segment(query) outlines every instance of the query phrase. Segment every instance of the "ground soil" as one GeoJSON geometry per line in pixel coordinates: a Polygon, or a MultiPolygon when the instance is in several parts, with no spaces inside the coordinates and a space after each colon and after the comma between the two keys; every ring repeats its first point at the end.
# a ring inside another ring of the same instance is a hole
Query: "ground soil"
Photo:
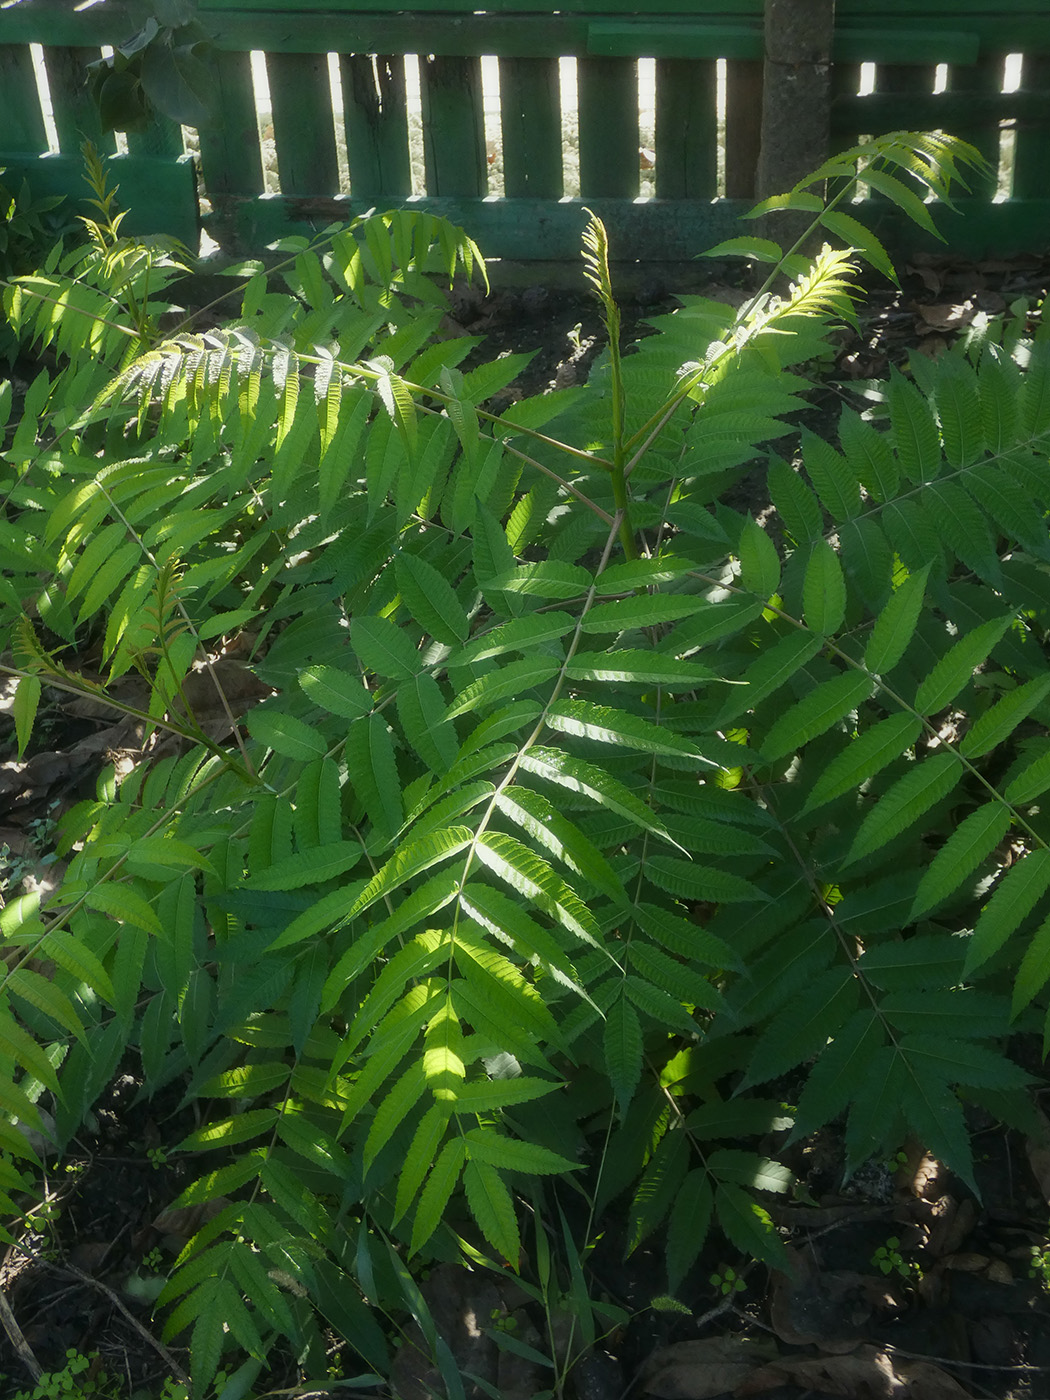
{"type": "MultiPolygon", "coordinates": [[[[568,1376],[567,1394],[586,1400],[649,1396],[696,1400],[762,1395],[768,1400],[963,1400],[1038,1400],[1050,1394],[1050,1138],[1003,1128],[975,1108],[979,1201],[915,1143],[903,1143],[897,1157],[843,1182],[841,1144],[832,1128],[789,1155],[800,1185],[791,1201],[769,1205],[789,1244],[795,1273],[771,1274],[713,1235],[678,1296],[686,1311],[653,1311],[648,1305],[664,1288],[659,1240],[625,1257],[617,1205],[595,1227],[601,1239],[589,1261],[593,1295],[637,1314],[581,1359],[568,1376]]],[[[191,1169],[167,1151],[194,1126],[175,1085],[157,1102],[140,1101],[137,1064],[129,1058],[62,1160],[47,1159],[46,1205],[33,1207],[0,1265],[0,1299],[9,1309],[0,1338],[0,1400],[31,1387],[30,1373],[12,1341],[18,1334],[44,1371],[62,1369],[67,1349],[98,1356],[86,1381],[111,1377],[105,1396],[158,1396],[165,1377],[186,1363],[185,1351],[163,1347],[149,1307],[164,1269],[199,1222],[164,1214],[191,1169]]],[[[833,436],[840,404],[914,354],[936,354],[978,316],[1003,312],[1024,298],[1034,308],[1050,286],[1050,259],[963,261],[946,256],[909,265],[899,289],[874,287],[859,332],[843,331],[834,368],[814,393],[810,424],[833,436]]],[[[47,836],[56,809],[92,787],[101,752],[98,721],[54,704],[42,718],[44,742],[28,765],[16,762],[7,716],[0,714],[0,863],[0,889],[17,892],[21,880],[48,888],[47,836]]],[[[516,388],[523,395],[580,381],[604,340],[594,301],[539,286],[457,306],[458,329],[487,336],[484,352],[538,351],[516,388]]],[[[513,1318],[519,1336],[542,1348],[537,1318],[512,1286],[442,1267],[423,1286],[458,1358],[504,1400],[523,1400],[550,1379],[523,1366],[511,1373],[490,1339],[470,1334],[468,1316],[513,1318]]],[[[403,1348],[392,1391],[397,1400],[422,1400],[433,1377],[411,1345],[403,1348]]],[[[674,299],[655,292],[626,308],[627,334],[644,334],[646,316],[673,308],[674,299]]],[[[294,1394],[298,1376],[289,1360],[266,1376],[275,1393],[294,1394]]],[[[760,473],[737,487],[740,507],[763,511],[760,473]]],[[[1039,1046],[1016,1048],[1040,1083],[1043,1067],[1039,1046]]],[[[363,1369],[332,1339],[350,1375],[363,1369]]]]}

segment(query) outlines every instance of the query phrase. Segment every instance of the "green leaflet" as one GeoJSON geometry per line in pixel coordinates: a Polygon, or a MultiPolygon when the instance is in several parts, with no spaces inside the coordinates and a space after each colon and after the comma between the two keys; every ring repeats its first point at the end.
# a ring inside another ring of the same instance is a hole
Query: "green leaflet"
{"type": "Polygon", "coordinates": [[[510,651],[528,651],[544,643],[559,640],[573,628],[574,620],[569,613],[557,611],[514,619],[478,636],[461,649],[450,655],[446,664],[452,667],[477,663],[510,651]]]}
{"type": "Polygon", "coordinates": [[[849,464],[835,449],[805,429],[802,442],[805,467],[824,506],[838,523],[855,517],[860,511],[860,485],[849,464]]]}
{"type": "Polygon", "coordinates": [[[928,482],[939,474],[941,466],[941,446],[936,422],[930,404],[914,385],[893,368],[887,390],[887,398],[890,410],[895,444],[905,477],[912,482],[928,482]]]}
{"type": "Polygon", "coordinates": [[[871,1010],[861,1009],[841,1026],[810,1071],[798,1103],[796,1121],[788,1141],[795,1142],[811,1134],[842,1112],[855,1096],[872,1057],[884,1042],[884,1032],[879,1017],[871,1010]]]}
{"type": "Polygon", "coordinates": [[[1012,815],[1008,808],[998,802],[989,802],[968,815],[939,850],[923,876],[908,921],[915,920],[959,890],[967,879],[992,852],[1003,838],[1011,825],[1012,815]]]}
{"type": "Polygon", "coordinates": [[[692,690],[712,679],[715,673],[695,662],[682,660],[656,652],[637,650],[615,650],[596,654],[579,653],[566,665],[565,673],[570,679],[594,681],[607,684],[624,684],[661,685],[672,690],[692,690]]]}
{"type": "Polygon", "coordinates": [[[513,1265],[517,1267],[521,1249],[520,1237],[512,1200],[508,1189],[498,1171],[490,1164],[472,1156],[467,1161],[464,1173],[464,1185],[470,1210],[482,1233],[496,1251],[513,1265]]]}
{"type": "Polygon", "coordinates": [[[297,677],[298,684],[311,701],[327,712],[352,721],[372,709],[372,697],[362,684],[359,678],[332,666],[316,665],[300,671],[297,677]]]}
{"type": "Polygon", "coordinates": [[[601,743],[622,745],[637,751],[687,756],[700,762],[706,762],[689,743],[672,732],[633,714],[580,700],[559,700],[549,705],[545,713],[545,722],[550,729],[601,743]]]}
{"type": "Polygon", "coordinates": [[[386,617],[355,617],[350,630],[351,644],[363,667],[381,677],[399,680],[413,676],[421,669],[422,661],[408,637],[386,617]]]}
{"type": "Polygon", "coordinates": [[[935,1034],[911,1034],[901,1040],[901,1051],[908,1058],[912,1072],[920,1078],[926,1075],[940,1078],[947,1082],[997,1089],[1023,1087],[1031,1082],[1031,1078],[1001,1055],[971,1041],[951,1040],[935,1034]]]}
{"type": "Polygon", "coordinates": [[[580,626],[584,633],[615,633],[659,626],[690,617],[704,608],[703,599],[689,595],[654,593],[650,595],[634,595],[617,601],[597,604],[584,613],[580,626]]]}
{"type": "Polygon", "coordinates": [[[701,925],[653,904],[641,902],[634,906],[634,917],[647,934],[671,952],[713,968],[742,968],[739,957],[728,944],[701,925]]]}
{"type": "Polygon", "coordinates": [[[778,1076],[821,1051],[855,1011],[860,993],[859,985],[848,968],[836,967],[823,974],[777,1015],[772,1020],[760,1038],[751,1058],[742,1087],[765,1082],[778,1076]]]}
{"type": "Polygon", "coordinates": [[[847,865],[875,852],[904,831],[932,806],[944,798],[959,782],[963,774],[962,764],[953,752],[941,752],[925,758],[899,779],[882,796],[864,819],[846,857],[847,865]]]}
{"type": "Polygon", "coordinates": [[[562,816],[545,796],[528,788],[512,786],[498,794],[496,801],[499,808],[508,818],[523,829],[534,842],[544,847],[574,871],[617,902],[626,902],[626,894],[620,881],[607,861],[579,828],[562,816]]]}
{"type": "Polygon", "coordinates": [[[878,617],[865,651],[864,663],[868,670],[875,673],[885,673],[891,671],[903,657],[913,636],[921,612],[930,566],[911,573],[896,590],[878,617]]]}
{"type": "Polygon", "coordinates": [[[531,900],[572,933],[587,943],[599,942],[599,931],[590,911],[565,883],[557,876],[547,862],[514,838],[500,833],[483,830],[474,846],[476,858],[512,888],[531,900]]]}
{"type": "Polygon", "coordinates": [[[775,547],[768,534],[749,516],[742,528],[738,545],[742,585],[762,599],[768,599],[776,592],[780,581],[780,560],[775,547]]]}
{"type": "Polygon", "coordinates": [[[922,502],[938,525],[944,538],[958,557],[980,577],[998,584],[1001,573],[995,538],[984,514],[965,491],[955,482],[947,481],[926,487],[921,494],[922,502]]]}
{"type": "Polygon", "coordinates": [[[1050,918],[1046,918],[1033,935],[1023,957],[1015,980],[1011,1010],[1011,1017],[1016,1018],[1042,989],[1050,978],[1050,918]]]}
{"type": "Polygon", "coordinates": [[[855,789],[910,748],[921,732],[921,721],[907,714],[898,714],[879,722],[857,736],[824,768],[806,802],[802,812],[808,812],[855,789]]]}
{"type": "Polygon", "coordinates": [[[987,753],[1006,740],[1016,728],[1050,693],[1050,676],[1044,676],[1023,684],[1007,694],[976,720],[959,745],[961,753],[971,759],[987,753]]]}
{"type": "Polygon", "coordinates": [[[967,977],[996,953],[1037,905],[1050,886],[1050,850],[1043,848],[1028,853],[1006,872],[982,912],[969,942],[963,972],[967,977]]]}
{"type": "Polygon", "coordinates": [[[1043,793],[1050,784],[1050,747],[1038,753],[1037,757],[1026,764],[1023,769],[1012,778],[1005,791],[1004,796],[1007,801],[1016,805],[1024,805],[1043,793]]]}
{"type": "Polygon", "coordinates": [[[512,946],[525,958],[537,957],[554,978],[583,998],[587,996],[578,980],[578,974],[554,935],[539,924],[522,910],[520,904],[499,890],[473,881],[464,887],[460,901],[463,912],[483,929],[512,946]]]}
{"type": "Polygon", "coordinates": [[[773,502],[788,532],[798,545],[821,538],[823,527],[823,516],[820,505],[813,493],[795,470],[780,458],[774,458],[768,471],[768,485],[773,502]]]}
{"type": "Polygon", "coordinates": [[[394,1223],[401,1219],[416,1197],[431,1163],[435,1162],[449,1122],[449,1104],[434,1103],[427,1111],[418,1124],[407,1154],[405,1165],[399,1177],[393,1217],[394,1223]]]}
{"type": "Polygon", "coordinates": [[[283,757],[299,760],[309,760],[324,756],[329,746],[325,737],[296,717],[272,710],[257,707],[249,712],[246,721],[249,731],[255,739],[283,757]]]}
{"type": "Polygon", "coordinates": [[[759,888],[747,880],[731,872],[661,854],[654,854],[647,863],[647,872],[655,885],[681,897],[719,903],[760,901],[767,898],[759,888]]]}
{"type": "Polygon", "coordinates": [[[543,685],[559,671],[561,665],[556,659],[542,656],[533,656],[517,661],[512,661],[488,673],[464,688],[446,711],[446,718],[451,719],[476,709],[486,709],[507,698],[543,685]]]}
{"type": "Polygon", "coordinates": [[[767,648],[745,673],[742,685],[733,687],[723,709],[718,716],[719,726],[723,727],[773,694],[816,655],[823,643],[822,637],[799,631],[790,634],[767,648]]]}
{"type": "Polygon", "coordinates": [[[626,997],[620,995],[613,1003],[606,1015],[603,1034],[603,1041],[606,1071],[612,1084],[621,1115],[626,1113],[641,1076],[642,1062],[642,1035],[637,1013],[626,997]]]}
{"type": "Polygon", "coordinates": [[[267,890],[282,890],[299,888],[308,884],[321,884],[350,870],[358,863],[362,853],[360,843],[353,841],[338,841],[300,851],[274,863],[261,872],[254,873],[247,882],[247,888],[267,890]]]}
{"type": "Polygon", "coordinates": [[[807,563],[803,586],[803,604],[806,623],[815,632],[827,635],[835,633],[841,625],[845,616],[847,596],[846,584],[838,554],[827,541],[820,539],[814,544],[807,563]]]}
{"type": "Polygon", "coordinates": [[[958,940],[946,935],[917,935],[908,939],[876,945],[865,950],[857,964],[861,973],[876,986],[884,989],[937,988],[949,986],[961,979],[963,953],[958,940]]]}
{"type": "Polygon", "coordinates": [[[399,589],[414,618],[432,637],[451,645],[464,641],[469,633],[469,620],[455,592],[442,574],[423,558],[403,552],[398,554],[395,563],[395,574],[399,589]]]}
{"type": "Polygon", "coordinates": [[[640,828],[651,831],[666,838],[666,831],[649,807],[630,790],[600,767],[566,755],[562,750],[534,747],[520,755],[520,767],[555,785],[585,796],[597,805],[615,812],[640,828]]]}
{"type": "Polygon", "coordinates": [[[7,973],[4,984],[10,994],[27,1002],[76,1038],[83,1040],[85,1036],[84,1026],[67,995],[51,981],[29,968],[17,967],[7,973]]]}
{"type": "Polygon", "coordinates": [[[438,684],[430,674],[420,674],[402,683],[397,691],[397,710],[404,736],[432,772],[438,775],[445,774],[454,762],[459,751],[459,742],[455,729],[447,717],[447,702],[438,684]]]}
{"type": "Polygon", "coordinates": [[[450,827],[426,835],[418,840],[408,842],[395,853],[350,904],[346,912],[347,919],[354,918],[389,893],[406,886],[418,875],[432,866],[457,854],[471,844],[474,835],[468,827],[450,827]]]}
{"type": "Polygon", "coordinates": [[[416,1254],[432,1235],[441,1221],[450,1198],[466,1162],[466,1145],[463,1139],[457,1137],[446,1142],[432,1169],[420,1194],[413,1225],[410,1247],[410,1254],[416,1254]]]}
{"type": "Polygon", "coordinates": [[[349,778],[356,796],[360,800],[377,831],[391,837],[404,819],[392,734],[381,714],[373,713],[352,726],[343,751],[349,778]]]}
{"type": "Polygon", "coordinates": [[[773,1268],[783,1268],[787,1261],[786,1251],[768,1213],[739,1186],[732,1182],[719,1182],[715,1192],[715,1216],[720,1226],[732,1244],[750,1256],[762,1260],[773,1268]]]}
{"type": "Polygon", "coordinates": [[[871,695],[875,685],[872,678],[863,672],[850,671],[822,683],[784,712],[770,729],[760,747],[763,758],[771,762],[784,757],[835,725],[871,695]]]}
{"type": "Polygon", "coordinates": [[[555,1174],[578,1169],[580,1165],[541,1145],[514,1138],[488,1128],[473,1128],[465,1134],[469,1159],[484,1162],[499,1169],[534,1174],[555,1174]]]}

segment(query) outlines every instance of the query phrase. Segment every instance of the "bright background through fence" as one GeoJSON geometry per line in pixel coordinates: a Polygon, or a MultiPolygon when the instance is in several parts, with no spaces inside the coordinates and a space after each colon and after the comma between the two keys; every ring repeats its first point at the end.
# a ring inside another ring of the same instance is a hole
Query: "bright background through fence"
{"type": "MultiPolygon", "coordinates": [[[[198,13],[212,40],[219,123],[197,133],[161,117],[146,132],[104,138],[84,84],[85,65],[141,27],[145,6],[106,0],[79,9],[74,0],[12,0],[0,5],[0,165],[29,178],[35,192],[81,196],[79,145],[86,134],[116,157],[115,175],[138,231],[163,231],[238,254],[258,252],[282,234],[315,230],[368,209],[416,202],[463,223],[490,256],[518,260],[575,260],[585,202],[606,220],[618,257],[655,262],[680,260],[727,235],[754,193],[762,92],[762,0],[660,0],[661,14],[636,14],[637,0],[561,0],[557,13],[535,13],[527,0],[492,0],[482,14],[464,0],[417,0],[411,14],[397,9],[405,0],[370,0],[367,12],[337,0],[316,0],[308,8],[262,0],[201,0],[198,13]]],[[[967,203],[964,220],[940,220],[954,246],[976,252],[1037,251],[1050,245],[1050,0],[838,0],[831,139],[839,148],[893,128],[939,128],[973,140],[989,159],[995,175],[967,203]]],[[[903,233],[890,210],[869,209],[866,216],[892,245],[903,233]]]]}

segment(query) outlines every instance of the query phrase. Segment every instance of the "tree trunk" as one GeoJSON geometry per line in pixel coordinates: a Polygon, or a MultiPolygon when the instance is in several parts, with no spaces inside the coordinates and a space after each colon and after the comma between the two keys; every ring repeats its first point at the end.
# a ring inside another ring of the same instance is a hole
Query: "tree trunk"
{"type": "MultiPolygon", "coordinates": [[[[755,191],[760,199],[786,192],[827,158],[829,140],[831,55],[834,26],[835,0],[765,0],[765,51],[761,146],[755,191]]],[[[769,234],[789,247],[808,225],[806,217],[778,215],[769,234]]]]}

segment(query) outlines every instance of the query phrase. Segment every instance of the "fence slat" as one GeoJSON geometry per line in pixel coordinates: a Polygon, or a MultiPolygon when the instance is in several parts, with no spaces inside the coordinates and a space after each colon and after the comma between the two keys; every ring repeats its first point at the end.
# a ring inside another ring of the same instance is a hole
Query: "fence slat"
{"type": "Polygon", "coordinates": [[[222,117],[216,123],[199,131],[202,166],[209,195],[241,194],[248,195],[260,194],[264,188],[263,169],[249,53],[228,53],[214,54],[214,68],[217,86],[216,106],[222,117]]]}
{"type": "Polygon", "coordinates": [[[579,129],[580,185],[583,198],[606,197],[636,198],[639,190],[639,131],[637,61],[632,59],[588,56],[577,60],[577,78],[579,129]]]}
{"type": "Polygon", "coordinates": [[[1002,112],[1005,100],[1002,91],[1006,55],[1005,51],[993,51],[982,55],[977,64],[966,68],[951,65],[948,72],[948,92],[978,99],[973,108],[973,120],[954,120],[949,128],[951,133],[975,145],[990,164],[990,170],[986,177],[971,171],[967,177],[971,190],[977,195],[991,198],[995,193],[1000,155],[1000,134],[998,122],[986,112],[978,113],[990,96],[1002,112]]]}
{"type": "Polygon", "coordinates": [[[1019,117],[1017,122],[1012,199],[1046,199],[1050,185],[1047,174],[1050,167],[1050,52],[1038,55],[1025,55],[1022,68],[1021,87],[1018,93],[1009,95],[1007,101],[1014,97],[1027,99],[1037,104],[1037,112],[1027,118],[1019,117]]]}
{"type": "Polygon", "coordinates": [[[716,67],[713,60],[656,59],[656,94],[655,171],[657,196],[661,198],[714,198],[717,193],[717,120],[716,67]]]}
{"type": "Polygon", "coordinates": [[[115,149],[115,140],[112,132],[103,132],[97,106],[89,91],[87,66],[100,58],[100,50],[94,47],[64,46],[44,49],[44,65],[47,77],[60,152],[64,154],[76,154],[85,139],[90,140],[101,154],[111,154],[115,149]]]}
{"type": "Polygon", "coordinates": [[[725,144],[726,196],[731,199],[754,200],[757,169],[761,140],[763,62],[755,60],[728,60],[726,79],[725,144]]]}
{"type": "Polygon", "coordinates": [[[500,98],[505,192],[507,197],[561,198],[563,191],[561,99],[558,60],[553,58],[500,58],[499,63],[500,98]]]}
{"type": "Polygon", "coordinates": [[[402,55],[371,56],[364,54],[341,54],[340,61],[344,106],[344,120],[352,197],[368,200],[386,197],[403,198],[411,194],[411,169],[409,152],[405,68],[402,55]]]}
{"type": "Polygon", "coordinates": [[[480,58],[420,55],[419,62],[427,195],[435,196],[481,196],[487,191],[487,168],[480,58]]]}
{"type": "Polygon", "coordinates": [[[47,150],[47,138],[31,54],[29,46],[0,44],[0,127],[4,150],[38,153],[47,150]]]}
{"type": "Polygon", "coordinates": [[[279,180],[282,193],[297,196],[330,195],[338,190],[338,168],[327,59],[321,54],[267,53],[266,63],[272,110],[279,180]]]}

